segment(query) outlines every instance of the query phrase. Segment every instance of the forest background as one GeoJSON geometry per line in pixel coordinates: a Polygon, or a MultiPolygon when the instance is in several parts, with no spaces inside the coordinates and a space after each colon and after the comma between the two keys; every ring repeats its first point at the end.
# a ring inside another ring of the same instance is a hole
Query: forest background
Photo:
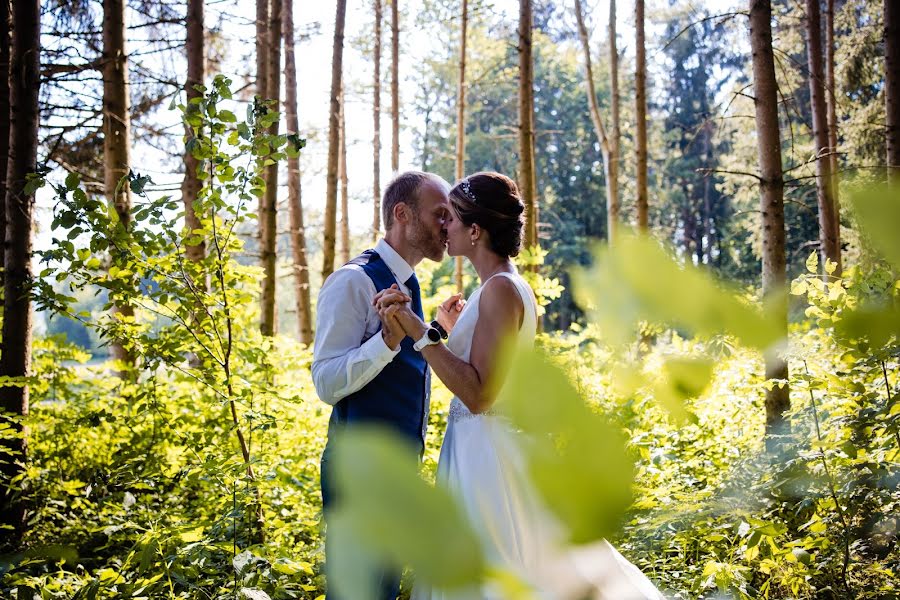
{"type": "MultiPolygon", "coordinates": [[[[3,4],[4,131],[4,310],[0,369],[4,541],[0,590],[11,597],[179,597],[318,598],[325,590],[318,466],[328,414],[309,381],[316,292],[331,270],[378,238],[380,192],[393,172],[415,167],[452,180],[481,169],[517,177],[527,205],[526,250],[518,260],[544,306],[538,356],[518,358],[518,394],[504,400],[520,427],[567,441],[553,466],[529,456],[542,494],[580,542],[607,536],[672,598],[889,598],[898,596],[898,291],[900,199],[885,183],[900,166],[896,5],[846,1],[677,3],[424,1],[292,5],[291,0],[154,2],[26,2],[3,4]],[[554,414],[538,414],[524,399],[556,398],[554,414]]],[[[445,586],[498,577],[481,562],[471,533],[446,496],[394,458],[396,442],[375,436],[349,446],[345,485],[367,498],[345,509],[365,545],[445,586]]],[[[450,260],[421,269],[426,311],[458,289],[470,294],[478,283],[473,271],[450,260]]],[[[450,394],[437,383],[422,475],[432,479],[450,394]]],[[[354,599],[367,594],[363,576],[345,584],[354,599]]],[[[513,597],[530,597],[521,585],[502,579],[513,597]]]]}

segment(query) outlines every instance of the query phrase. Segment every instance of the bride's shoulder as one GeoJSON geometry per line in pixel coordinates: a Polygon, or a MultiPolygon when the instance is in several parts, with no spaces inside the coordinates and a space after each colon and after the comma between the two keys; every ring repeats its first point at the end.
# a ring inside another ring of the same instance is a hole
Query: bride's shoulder
{"type": "Polygon", "coordinates": [[[513,307],[518,313],[524,308],[519,289],[514,279],[518,275],[512,274],[502,273],[488,280],[483,286],[479,300],[481,307],[504,309],[508,310],[513,307]]]}

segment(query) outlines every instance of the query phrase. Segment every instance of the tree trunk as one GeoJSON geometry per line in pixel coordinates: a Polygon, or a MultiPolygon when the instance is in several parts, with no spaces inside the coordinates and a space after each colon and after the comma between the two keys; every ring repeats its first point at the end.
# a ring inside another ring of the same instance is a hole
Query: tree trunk
{"type": "Polygon", "coordinates": [[[269,6],[271,0],[256,0],[256,38],[255,42],[256,48],[256,94],[264,99],[268,91],[267,75],[268,75],[267,61],[268,51],[269,6]]]}
{"type": "MultiPolygon", "coordinates": [[[[300,342],[309,345],[313,340],[308,264],[306,247],[299,158],[289,157],[287,161],[287,179],[292,253],[296,292],[296,309],[298,317],[298,331],[300,342]]],[[[286,124],[287,132],[296,134],[299,132],[295,49],[293,18],[293,0],[284,0],[283,34],[285,47],[285,87],[286,97],[285,104],[286,124]]]]}
{"type": "Polygon", "coordinates": [[[374,128],[373,143],[373,212],[372,239],[374,244],[377,240],[381,229],[380,216],[380,201],[381,197],[380,178],[381,143],[381,67],[382,33],[382,0],[374,0],[375,18],[374,72],[373,87],[373,124],[374,128]]]}
{"type": "Polygon", "coordinates": [[[619,169],[620,125],[618,68],[618,59],[616,27],[616,0],[610,0],[608,27],[610,72],[611,86],[611,109],[612,129],[609,150],[610,155],[608,172],[609,178],[607,184],[610,189],[609,198],[610,200],[607,215],[609,238],[610,242],[614,241],[618,229],[620,206],[619,197],[618,174],[619,169]]]}
{"type": "Polygon", "coordinates": [[[323,282],[334,271],[338,168],[339,150],[339,128],[340,92],[342,88],[342,66],[344,33],[346,6],[346,0],[337,0],[335,28],[333,46],[332,71],[329,122],[329,134],[324,225],[324,236],[322,278],[323,282]]]}
{"type": "Polygon", "coordinates": [[[398,4],[399,0],[389,0],[391,4],[391,28],[392,36],[391,40],[392,50],[391,81],[392,113],[392,142],[391,165],[392,172],[396,174],[399,170],[399,19],[398,4]]]}
{"type": "MultiPolygon", "coordinates": [[[[202,95],[194,87],[198,85],[203,85],[205,77],[204,0],[187,0],[187,30],[186,43],[187,75],[185,91],[187,102],[202,95]]],[[[193,208],[202,185],[196,173],[199,162],[189,151],[185,151],[183,160],[185,172],[182,184],[182,195],[185,211],[185,227],[190,237],[192,231],[201,228],[200,221],[193,208]]],[[[196,244],[185,244],[185,252],[189,260],[197,263],[205,257],[205,240],[201,240],[196,244]]],[[[185,123],[186,137],[193,138],[191,126],[185,123]]],[[[205,289],[205,279],[195,281],[195,285],[201,286],[205,289]]]]}
{"type": "MultiPolygon", "coordinates": [[[[119,181],[130,172],[131,131],[130,122],[130,91],[125,43],[125,0],[104,0],[103,37],[103,74],[104,180],[107,202],[114,207],[123,228],[129,231],[131,220],[131,187],[126,184],[119,186],[119,181]]],[[[134,365],[134,356],[125,350],[120,340],[113,340],[111,344],[111,358],[122,361],[127,365],[134,365]]],[[[114,306],[113,311],[127,318],[133,316],[133,306],[126,304],[114,306]]]]}
{"type": "Polygon", "coordinates": [[[340,199],[341,205],[340,234],[341,238],[340,249],[341,264],[346,264],[350,259],[349,205],[348,192],[347,149],[347,138],[345,112],[345,94],[343,88],[340,95],[339,156],[340,199]]]}
{"type": "MultiPolygon", "coordinates": [[[[772,43],[771,17],[772,17],[770,0],[750,0],[749,18],[753,71],[758,153],[760,173],[761,213],[763,233],[762,274],[763,294],[768,303],[767,310],[774,311],[784,337],[787,338],[787,306],[783,292],[786,280],[785,234],[781,145],[777,108],[778,103],[772,43]]],[[[766,391],[765,397],[767,449],[774,452],[779,446],[776,436],[787,432],[788,426],[784,413],[791,407],[787,384],[766,391]]],[[[788,380],[788,363],[772,349],[765,354],[766,378],[788,380]]]]}
{"type": "MultiPolygon", "coordinates": [[[[5,238],[6,226],[6,198],[7,188],[6,181],[9,158],[10,124],[10,89],[9,85],[11,32],[10,13],[10,3],[6,0],[1,0],[0,5],[0,19],[2,19],[2,29],[0,29],[0,267],[4,266],[4,261],[6,246],[5,238]]],[[[4,272],[0,268],[0,290],[4,284],[4,272]]],[[[0,338],[0,354],[2,354],[2,338],[0,338]]]]}
{"type": "MultiPolygon", "coordinates": [[[[593,81],[593,73],[588,33],[584,22],[582,9],[580,0],[575,0],[575,10],[578,30],[584,56],[586,88],[590,113],[597,137],[600,144],[606,182],[608,228],[611,223],[608,216],[617,210],[618,202],[616,186],[611,185],[611,181],[616,178],[614,162],[611,147],[611,143],[607,135],[600,112],[593,81]]],[[[608,229],[608,240],[612,241],[612,230],[608,229]]]]}
{"type": "Polygon", "coordinates": [[[825,102],[824,83],[824,73],[822,58],[821,22],[819,0],[807,0],[807,45],[811,110],[813,119],[813,131],[817,157],[816,164],[816,181],[819,212],[821,261],[823,277],[827,275],[824,269],[826,258],[837,264],[836,276],[841,274],[840,248],[835,237],[836,229],[834,203],[831,192],[831,159],[829,153],[829,141],[825,102]]]}
{"type": "Polygon", "coordinates": [[[828,130],[831,177],[830,185],[834,209],[834,223],[835,227],[834,236],[840,253],[841,244],[839,184],[840,180],[838,146],[838,126],[836,114],[836,106],[837,98],[835,92],[835,49],[834,22],[835,0],[826,0],[826,51],[825,55],[826,61],[826,95],[828,130]]]}
{"type": "Polygon", "coordinates": [[[536,181],[534,143],[535,134],[534,127],[533,66],[532,45],[532,33],[533,21],[531,0],[520,0],[518,40],[519,68],[519,117],[520,189],[525,205],[525,248],[532,249],[538,245],[537,228],[538,211],[536,196],[536,181]]]}
{"type": "MultiPolygon", "coordinates": [[[[7,222],[4,241],[7,248],[4,254],[5,268],[2,329],[3,351],[0,357],[0,377],[28,377],[31,368],[32,314],[30,298],[31,262],[34,194],[25,194],[26,176],[36,170],[39,114],[38,104],[40,80],[40,4],[38,0],[18,0],[12,4],[12,45],[9,83],[10,129],[6,179],[7,191],[4,199],[7,222]]],[[[0,464],[0,524],[10,528],[4,532],[6,550],[17,547],[25,528],[25,507],[9,480],[23,473],[27,458],[26,431],[22,422],[29,409],[29,385],[0,386],[0,406],[3,412],[0,421],[23,435],[15,438],[4,436],[5,451],[0,464]]]]}
{"type": "Polygon", "coordinates": [[[648,231],[648,188],[647,119],[646,84],[646,70],[644,0],[636,0],[635,4],[636,26],[636,64],[635,87],[636,123],[637,127],[636,138],[637,170],[637,205],[638,227],[640,231],[648,231]]]}
{"type": "Polygon", "coordinates": [[[893,181],[900,179],[900,24],[898,20],[900,9],[896,0],[884,0],[884,34],[885,80],[886,134],[887,165],[889,179],[893,181]]]}
{"type": "MultiPolygon", "coordinates": [[[[466,62],[466,51],[468,16],[468,0],[462,0],[461,19],[459,73],[457,99],[457,129],[456,152],[456,178],[459,182],[465,175],[465,152],[466,130],[465,120],[466,98],[466,80],[465,76],[466,62]]],[[[459,255],[455,260],[455,279],[457,290],[460,294],[464,291],[463,278],[463,259],[459,255]]]]}
{"type": "MultiPolygon", "coordinates": [[[[277,163],[266,167],[264,176],[266,185],[263,197],[263,209],[260,215],[261,245],[261,258],[264,274],[262,289],[260,330],[263,335],[272,336],[276,331],[276,286],[277,276],[276,271],[277,213],[278,167],[277,163]]],[[[282,0],[270,0],[270,19],[268,29],[267,67],[266,82],[268,87],[266,97],[274,102],[273,109],[280,110],[282,12],[282,0]]],[[[269,135],[277,135],[280,123],[277,119],[268,130],[269,135]]]]}

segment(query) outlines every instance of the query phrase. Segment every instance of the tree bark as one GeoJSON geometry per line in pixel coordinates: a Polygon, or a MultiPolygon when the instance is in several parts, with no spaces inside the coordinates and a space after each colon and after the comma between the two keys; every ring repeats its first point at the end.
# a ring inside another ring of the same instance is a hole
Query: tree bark
{"type": "MultiPolygon", "coordinates": [[[[778,102],[772,43],[771,5],[769,0],[750,0],[749,13],[750,37],[752,56],[758,153],[760,173],[761,215],[763,232],[762,279],[763,294],[768,303],[767,310],[774,312],[784,337],[787,338],[787,305],[783,291],[786,281],[785,235],[783,190],[784,186],[781,153],[781,143],[777,108],[778,102]]],[[[767,450],[774,451],[779,447],[777,436],[787,432],[788,426],[784,414],[790,407],[789,389],[785,383],[784,387],[775,386],[765,393],[767,450]]],[[[766,379],[788,380],[788,363],[772,349],[765,353],[766,379]]]]}
{"type": "Polygon", "coordinates": [[[617,187],[610,183],[617,178],[612,150],[612,144],[608,136],[601,116],[594,86],[589,37],[585,24],[580,0],[575,0],[575,10],[579,36],[584,56],[586,88],[591,119],[600,145],[606,183],[608,236],[608,241],[612,241],[612,231],[610,224],[609,215],[617,211],[618,204],[617,187]]]}
{"type": "Polygon", "coordinates": [[[268,37],[270,6],[270,0],[256,0],[256,38],[255,42],[256,52],[256,94],[264,99],[268,91],[267,75],[268,37]]]}
{"type": "Polygon", "coordinates": [[[640,231],[648,231],[648,184],[647,125],[646,76],[645,27],[644,0],[635,0],[636,46],[635,101],[636,111],[637,200],[638,227],[640,231]]]}
{"type": "Polygon", "coordinates": [[[620,208],[618,177],[620,154],[619,150],[621,137],[620,130],[618,60],[616,24],[616,0],[610,0],[608,26],[611,91],[611,112],[612,128],[609,149],[610,156],[608,173],[609,177],[607,184],[611,189],[610,200],[607,215],[609,238],[611,243],[615,239],[618,228],[620,208]]]}
{"type": "MultiPolygon", "coordinates": [[[[198,85],[203,85],[205,77],[205,40],[204,17],[204,0],[187,0],[187,30],[186,43],[187,75],[185,91],[187,101],[200,97],[201,93],[194,88],[198,85]]],[[[196,174],[199,161],[186,149],[183,160],[185,173],[182,184],[182,196],[185,212],[185,227],[190,237],[193,231],[201,227],[200,221],[195,212],[194,205],[201,187],[200,180],[196,174]]],[[[185,244],[185,253],[190,261],[199,262],[204,258],[206,250],[204,239],[195,244],[185,244]]],[[[194,137],[191,126],[185,123],[185,132],[188,139],[194,137]]],[[[194,283],[205,288],[205,278],[194,283]]]]}
{"type": "MultiPolygon", "coordinates": [[[[0,29],[0,266],[5,264],[5,255],[6,245],[5,236],[7,219],[6,214],[6,200],[7,186],[6,181],[9,158],[10,124],[10,87],[9,87],[11,31],[10,12],[10,2],[6,0],[0,0],[0,19],[2,19],[2,29],[0,29]]],[[[4,272],[0,272],[0,289],[4,284],[4,272]]],[[[2,354],[2,338],[0,338],[0,354],[2,354]]]]}
{"type": "Polygon", "coordinates": [[[347,151],[347,138],[345,112],[345,93],[342,88],[340,95],[339,154],[339,171],[341,211],[340,228],[340,255],[342,264],[346,264],[350,259],[349,205],[348,190],[347,151]]]}
{"type": "Polygon", "coordinates": [[[900,9],[896,0],[884,0],[884,34],[885,80],[886,136],[887,166],[889,179],[893,181],[900,179],[900,24],[898,20],[900,9]]]}
{"type": "Polygon", "coordinates": [[[373,141],[373,214],[372,237],[373,243],[377,242],[380,232],[381,225],[380,204],[381,197],[380,174],[381,148],[381,61],[382,39],[382,0],[374,0],[375,22],[374,67],[373,90],[373,124],[374,128],[373,141]]]}
{"type": "Polygon", "coordinates": [[[840,182],[838,145],[838,126],[836,114],[837,97],[835,91],[835,47],[834,22],[835,0],[826,0],[826,51],[825,55],[826,63],[826,95],[828,130],[831,176],[830,184],[834,210],[834,222],[835,228],[834,235],[839,251],[841,246],[839,182],[840,182]]]}
{"type": "Polygon", "coordinates": [[[534,140],[535,136],[534,123],[533,68],[532,41],[533,13],[531,0],[520,0],[518,39],[519,71],[519,117],[520,189],[525,205],[525,233],[524,240],[526,248],[533,249],[538,245],[537,230],[538,209],[536,195],[536,182],[534,140]]]}
{"type": "MultiPolygon", "coordinates": [[[[263,197],[263,209],[260,214],[261,248],[261,258],[264,274],[261,299],[261,317],[260,330],[263,335],[272,336],[276,331],[276,286],[277,276],[276,271],[277,213],[278,167],[277,163],[266,167],[264,176],[266,185],[263,197]]],[[[282,15],[282,0],[270,0],[266,63],[267,72],[266,77],[267,91],[265,96],[274,102],[273,109],[278,111],[280,107],[282,15]]],[[[267,131],[271,135],[277,135],[280,121],[276,120],[267,131]]]]}
{"type": "Polygon", "coordinates": [[[346,0],[337,0],[333,48],[331,90],[329,124],[329,134],[324,225],[324,234],[322,279],[323,281],[334,271],[338,168],[339,146],[339,128],[340,92],[342,88],[342,69],[343,47],[346,7],[346,0]]]}
{"type": "MultiPolygon", "coordinates": [[[[299,158],[290,156],[287,161],[287,178],[290,225],[290,234],[296,291],[296,309],[298,317],[298,331],[300,342],[309,345],[313,340],[311,305],[308,264],[306,247],[299,158]]],[[[299,131],[296,70],[293,16],[293,0],[284,0],[283,34],[285,47],[285,110],[287,131],[296,135],[299,131]]]]}
{"type": "Polygon", "coordinates": [[[391,40],[392,50],[391,79],[392,114],[392,137],[391,170],[396,174],[399,170],[399,17],[398,4],[399,0],[389,0],[391,5],[391,28],[392,36],[391,40]]]}
{"type": "MultiPolygon", "coordinates": [[[[38,103],[40,82],[40,2],[36,0],[18,0],[12,4],[12,41],[9,87],[10,122],[8,164],[4,165],[7,190],[4,200],[7,223],[4,240],[7,249],[4,254],[5,268],[2,329],[3,351],[0,357],[0,377],[27,377],[31,371],[32,314],[29,285],[32,277],[31,262],[34,194],[25,194],[26,176],[36,171],[39,113],[38,103]]],[[[0,387],[0,406],[5,416],[0,416],[0,422],[7,422],[21,437],[5,438],[3,444],[9,454],[4,453],[0,465],[0,524],[11,528],[4,533],[5,545],[15,548],[23,535],[25,524],[25,506],[9,480],[24,472],[27,458],[27,433],[22,422],[29,410],[29,385],[0,387]]]]}
{"type": "MultiPolygon", "coordinates": [[[[125,39],[125,0],[104,0],[103,36],[103,86],[104,164],[104,183],[107,202],[114,207],[122,227],[127,231],[131,224],[131,190],[128,184],[119,185],[119,181],[130,172],[131,131],[130,122],[130,90],[125,39]]],[[[129,366],[134,364],[134,356],[123,347],[121,340],[113,340],[111,344],[112,359],[121,360],[129,366]]],[[[133,316],[133,307],[126,303],[115,305],[113,311],[127,318],[133,316]]]]}
{"type": "Polygon", "coordinates": [[[821,18],[819,0],[807,0],[807,46],[811,110],[813,119],[813,130],[817,157],[816,164],[816,181],[819,212],[821,261],[823,276],[828,276],[824,269],[826,258],[837,264],[836,276],[841,274],[841,263],[840,248],[835,237],[836,230],[834,202],[831,192],[831,159],[829,153],[829,141],[825,102],[824,83],[824,72],[822,60],[821,18]]]}
{"type": "MultiPolygon", "coordinates": [[[[466,103],[466,51],[468,16],[468,0],[462,0],[461,17],[460,50],[458,88],[457,95],[457,129],[456,152],[456,170],[455,175],[458,182],[465,176],[465,153],[466,131],[465,117],[466,103]]],[[[455,281],[458,293],[462,293],[464,289],[463,282],[463,259],[459,255],[455,260],[455,281]]]]}

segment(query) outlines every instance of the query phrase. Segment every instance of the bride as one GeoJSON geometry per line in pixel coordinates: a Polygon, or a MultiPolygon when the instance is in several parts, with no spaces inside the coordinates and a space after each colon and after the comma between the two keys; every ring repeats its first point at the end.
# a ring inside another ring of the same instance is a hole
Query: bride
{"type": "MultiPolygon", "coordinates": [[[[524,207],[514,181],[496,172],[482,172],[463,179],[450,192],[451,213],[447,221],[448,254],[469,258],[482,284],[465,303],[458,294],[439,307],[438,323],[450,334],[446,346],[440,343],[441,332],[423,322],[409,307],[408,298],[396,289],[383,291],[374,301],[384,322],[394,322],[414,340],[435,373],[454,394],[440,456],[437,480],[454,494],[480,538],[487,561],[495,569],[509,572],[534,590],[537,597],[551,599],[584,598],[618,600],[663,598],[648,578],[605,541],[578,547],[565,546],[561,528],[528,483],[525,465],[518,446],[517,433],[505,418],[491,412],[496,390],[486,382],[503,381],[505,374],[495,359],[504,338],[516,334],[520,343],[533,344],[537,326],[537,305],[533,292],[509,260],[520,252],[524,207]]],[[[470,589],[449,593],[417,582],[412,600],[499,600],[508,595],[490,583],[470,589]]]]}

